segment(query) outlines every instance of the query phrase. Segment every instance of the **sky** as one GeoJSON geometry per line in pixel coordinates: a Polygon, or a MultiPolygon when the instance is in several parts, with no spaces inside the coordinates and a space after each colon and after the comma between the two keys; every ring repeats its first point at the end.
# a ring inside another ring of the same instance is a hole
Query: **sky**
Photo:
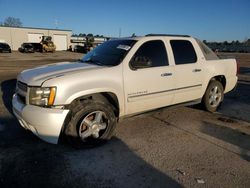
{"type": "Polygon", "coordinates": [[[134,33],[139,36],[151,33],[164,34],[187,34],[208,41],[229,41],[236,40],[243,41],[250,37],[250,0],[174,0],[170,1],[166,0],[83,0],[45,0],[39,1],[33,0],[0,0],[0,22],[3,22],[5,18],[9,16],[13,17],[20,18],[24,27],[55,28],[72,30],[74,34],[85,33],[90,33],[114,37],[122,36],[123,37],[130,36],[134,33]]]}

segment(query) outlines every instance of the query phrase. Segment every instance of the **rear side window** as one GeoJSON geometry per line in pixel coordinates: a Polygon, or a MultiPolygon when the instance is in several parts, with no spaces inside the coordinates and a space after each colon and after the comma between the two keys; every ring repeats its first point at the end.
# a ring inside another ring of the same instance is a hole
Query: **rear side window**
{"type": "Polygon", "coordinates": [[[196,40],[200,47],[206,60],[215,60],[219,59],[217,55],[207,46],[202,42],[200,40],[196,39],[196,40]]]}
{"type": "Polygon", "coordinates": [[[132,59],[132,61],[136,58],[146,59],[147,60],[151,62],[150,67],[156,67],[163,66],[167,66],[168,64],[167,52],[166,51],[165,44],[160,40],[152,40],[154,41],[149,41],[142,44],[135,54],[132,59]]]}
{"type": "Polygon", "coordinates": [[[195,63],[197,60],[197,56],[193,46],[191,42],[186,40],[171,40],[170,42],[173,52],[175,60],[175,63],[176,65],[185,64],[195,63]]]}

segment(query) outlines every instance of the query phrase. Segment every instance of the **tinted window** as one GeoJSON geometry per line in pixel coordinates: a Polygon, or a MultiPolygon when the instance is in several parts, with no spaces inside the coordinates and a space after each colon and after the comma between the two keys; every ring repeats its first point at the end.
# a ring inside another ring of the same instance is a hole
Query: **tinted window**
{"type": "Polygon", "coordinates": [[[149,61],[151,65],[149,66],[152,67],[167,66],[168,64],[168,60],[166,50],[164,43],[160,40],[155,40],[153,41],[149,41],[144,43],[137,51],[133,57],[132,60],[133,61],[137,58],[144,60],[149,61]]]}
{"type": "Polygon", "coordinates": [[[206,45],[202,42],[200,40],[196,39],[196,40],[200,47],[202,51],[204,56],[206,59],[207,60],[215,60],[219,59],[217,55],[206,45]]]}
{"type": "Polygon", "coordinates": [[[8,48],[10,46],[8,44],[4,43],[0,43],[0,46],[4,48],[8,48]]]}
{"type": "Polygon", "coordinates": [[[192,44],[190,41],[182,40],[172,40],[170,41],[174,56],[176,65],[183,64],[195,63],[197,60],[197,58],[196,53],[192,44]]]}
{"type": "Polygon", "coordinates": [[[94,49],[85,55],[81,61],[81,62],[90,63],[101,65],[113,66],[118,65],[122,61],[125,56],[133,46],[134,45],[136,41],[134,40],[112,40],[105,42],[94,49]]]}

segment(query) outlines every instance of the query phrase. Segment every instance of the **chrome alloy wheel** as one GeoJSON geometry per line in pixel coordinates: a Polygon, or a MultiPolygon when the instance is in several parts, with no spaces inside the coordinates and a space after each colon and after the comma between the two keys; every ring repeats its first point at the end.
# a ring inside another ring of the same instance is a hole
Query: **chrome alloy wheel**
{"type": "Polygon", "coordinates": [[[221,101],[222,96],[222,92],[220,88],[217,86],[213,86],[215,87],[212,87],[209,93],[209,104],[213,107],[214,107],[218,106],[221,101]]]}
{"type": "Polygon", "coordinates": [[[86,115],[84,119],[82,121],[79,128],[79,134],[80,138],[84,141],[87,138],[91,136],[95,138],[99,138],[100,136],[100,131],[106,129],[107,127],[108,119],[106,118],[106,114],[102,111],[95,111],[86,115]]]}

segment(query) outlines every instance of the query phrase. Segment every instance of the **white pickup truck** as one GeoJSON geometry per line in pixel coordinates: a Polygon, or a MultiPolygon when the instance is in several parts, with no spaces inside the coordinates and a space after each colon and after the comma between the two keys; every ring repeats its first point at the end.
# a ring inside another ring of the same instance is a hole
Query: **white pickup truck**
{"type": "Polygon", "coordinates": [[[222,101],[224,94],[235,88],[237,81],[237,64],[235,59],[219,59],[207,46],[197,39],[184,35],[155,35],[151,34],[143,37],[122,38],[108,41],[97,47],[77,62],[65,62],[48,65],[24,71],[18,74],[16,92],[13,97],[13,111],[22,126],[31,131],[43,140],[52,143],[58,143],[59,139],[66,138],[74,144],[89,145],[99,144],[111,138],[119,118],[129,116],[180,103],[188,104],[195,102],[201,102],[207,111],[214,112],[222,101]]]}

